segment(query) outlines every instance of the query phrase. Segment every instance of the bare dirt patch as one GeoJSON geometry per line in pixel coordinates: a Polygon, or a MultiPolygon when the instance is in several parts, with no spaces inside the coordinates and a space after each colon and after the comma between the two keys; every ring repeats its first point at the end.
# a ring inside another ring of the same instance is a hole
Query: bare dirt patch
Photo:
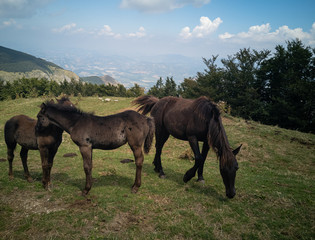
{"type": "Polygon", "coordinates": [[[0,201],[5,203],[15,210],[15,213],[27,216],[31,214],[40,214],[44,213],[47,214],[52,212],[63,211],[66,207],[63,202],[59,200],[53,199],[49,192],[45,193],[40,193],[28,191],[19,191],[17,189],[6,195],[0,195],[0,201]]]}

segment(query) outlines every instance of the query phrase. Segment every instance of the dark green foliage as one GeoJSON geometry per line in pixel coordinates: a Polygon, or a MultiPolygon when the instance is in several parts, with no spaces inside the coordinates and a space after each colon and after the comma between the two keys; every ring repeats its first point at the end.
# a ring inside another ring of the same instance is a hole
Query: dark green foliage
{"type": "Polygon", "coordinates": [[[266,84],[266,96],[267,110],[270,114],[269,119],[267,119],[265,123],[278,124],[283,127],[292,129],[297,128],[303,131],[315,131],[315,63],[314,49],[304,46],[300,40],[287,42],[287,49],[281,46],[276,46],[276,51],[273,57],[264,62],[261,72],[261,78],[266,84]]]}
{"type": "Polygon", "coordinates": [[[65,80],[59,84],[57,82],[44,79],[30,78],[32,79],[21,78],[23,79],[16,80],[12,82],[5,82],[0,79],[0,100],[20,98],[25,98],[42,96],[49,95],[58,96],[63,93],[68,95],[79,96],[77,95],[86,96],[92,96],[94,95],[103,96],[136,97],[141,95],[145,92],[143,88],[136,84],[132,87],[130,89],[126,89],[123,85],[119,84],[117,86],[109,84],[104,86],[104,84],[100,85],[88,83],[84,83],[80,81],[71,80],[70,82],[65,80]]]}
{"type": "Polygon", "coordinates": [[[164,85],[163,81],[161,77],[160,78],[157,82],[148,92],[149,95],[152,95],[161,98],[167,96],[178,96],[179,90],[178,92],[177,86],[174,80],[173,81],[173,77],[167,77],[164,85]]]}

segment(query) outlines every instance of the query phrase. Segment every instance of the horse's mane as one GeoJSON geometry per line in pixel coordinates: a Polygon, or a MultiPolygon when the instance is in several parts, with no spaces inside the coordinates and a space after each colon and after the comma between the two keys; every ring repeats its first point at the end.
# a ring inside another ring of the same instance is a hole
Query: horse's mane
{"type": "Polygon", "coordinates": [[[59,99],[56,98],[57,102],[62,104],[63,103],[67,101],[71,101],[70,100],[68,96],[63,96],[59,99]]]}
{"type": "Polygon", "coordinates": [[[227,138],[222,122],[219,109],[218,109],[217,105],[212,102],[206,97],[199,97],[198,99],[194,100],[193,105],[194,110],[194,114],[197,114],[198,118],[208,124],[209,124],[208,133],[208,144],[213,148],[217,155],[220,161],[220,166],[223,167],[232,165],[234,157],[227,138]]]}
{"type": "MultiPolygon", "coordinates": [[[[50,108],[55,109],[59,111],[61,111],[65,113],[76,113],[80,115],[91,115],[91,113],[89,113],[85,112],[78,108],[73,106],[57,104],[50,101],[46,101],[45,104],[46,108],[50,108]]],[[[64,101],[68,101],[69,100],[68,98],[64,101]]]]}

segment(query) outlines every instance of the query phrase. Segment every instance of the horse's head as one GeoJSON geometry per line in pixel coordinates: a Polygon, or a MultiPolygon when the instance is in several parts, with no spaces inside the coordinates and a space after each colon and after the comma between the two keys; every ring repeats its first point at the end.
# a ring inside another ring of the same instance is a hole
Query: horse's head
{"type": "Polygon", "coordinates": [[[233,155],[233,159],[231,159],[229,160],[233,163],[231,164],[226,164],[226,165],[222,167],[220,165],[220,170],[221,176],[222,176],[226,191],[226,195],[228,198],[232,198],[234,197],[236,193],[235,188],[235,182],[236,172],[238,169],[238,164],[235,156],[237,155],[242,145],[239,146],[239,147],[232,151],[233,155]]]}
{"type": "Polygon", "coordinates": [[[40,110],[38,114],[37,115],[37,128],[40,129],[43,127],[49,127],[47,126],[51,123],[50,122],[46,114],[46,110],[47,106],[46,103],[42,103],[40,106],[40,110]]]}
{"type": "MultiPolygon", "coordinates": [[[[55,104],[53,100],[52,100],[45,102],[40,105],[40,110],[37,116],[38,121],[37,122],[37,128],[40,129],[43,127],[49,127],[47,126],[51,123],[49,119],[49,114],[47,111],[50,105],[51,106],[55,104]]],[[[60,99],[55,99],[57,100],[57,104],[63,106],[67,107],[71,107],[75,108],[74,104],[71,102],[69,98],[65,97],[64,97],[60,99]]]]}
{"type": "Polygon", "coordinates": [[[56,98],[57,103],[62,105],[65,106],[75,107],[75,106],[70,100],[67,96],[63,96],[62,98],[58,99],[56,98]]]}

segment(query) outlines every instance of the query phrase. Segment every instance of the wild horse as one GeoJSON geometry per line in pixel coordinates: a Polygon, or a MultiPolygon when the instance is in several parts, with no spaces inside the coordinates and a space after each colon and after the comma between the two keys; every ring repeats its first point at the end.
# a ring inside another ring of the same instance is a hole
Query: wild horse
{"type": "Polygon", "coordinates": [[[115,149],[127,143],[127,141],[135,157],[136,171],[135,181],[132,187],[132,191],[136,194],[141,184],[141,172],[144,158],[142,148],[143,144],[145,153],[149,152],[154,135],[154,123],[153,119],[142,115],[134,111],[128,111],[104,117],[96,116],[92,114],[83,112],[79,109],[61,106],[47,102],[41,105],[41,109],[38,115],[38,125],[45,126],[52,123],[69,133],[74,143],[79,147],[83,160],[83,164],[86,177],[86,183],[83,191],[83,195],[87,195],[92,186],[92,149],[101,149],[106,150],[115,149]]]}
{"type": "MultiPolygon", "coordinates": [[[[28,150],[39,150],[42,162],[43,176],[43,183],[46,190],[49,186],[50,178],[46,178],[50,175],[50,171],[53,163],[53,160],[58,148],[61,143],[63,130],[56,126],[51,124],[41,129],[36,128],[37,120],[31,118],[25,115],[17,115],[8,120],[5,124],[4,130],[5,136],[5,140],[7,147],[7,157],[9,164],[9,177],[13,179],[13,167],[14,151],[18,143],[21,147],[20,155],[24,170],[24,175],[28,182],[32,182],[32,178],[29,172],[27,162],[28,150]]],[[[63,97],[60,99],[56,99],[58,104],[68,106],[73,106],[72,102],[67,97],[63,97]]]]}
{"type": "Polygon", "coordinates": [[[158,172],[160,177],[166,177],[162,167],[161,158],[162,149],[170,134],[178,139],[188,141],[194,153],[195,159],[195,163],[193,167],[187,171],[182,181],[187,182],[196,175],[198,169],[198,181],[204,181],[203,174],[204,163],[210,147],[211,146],[218,156],[220,164],[220,171],[226,190],[227,197],[232,198],[235,196],[235,182],[236,172],[238,168],[238,164],[235,156],[239,151],[241,146],[234,150],[231,149],[221,120],[220,113],[216,105],[205,97],[201,97],[195,100],[171,97],[166,97],[159,99],[152,96],[140,96],[132,102],[140,107],[138,111],[144,114],[150,113],[155,122],[156,146],[156,152],[154,160],[155,171],[158,172]],[[203,141],[202,154],[200,151],[198,141],[203,141]]]}

